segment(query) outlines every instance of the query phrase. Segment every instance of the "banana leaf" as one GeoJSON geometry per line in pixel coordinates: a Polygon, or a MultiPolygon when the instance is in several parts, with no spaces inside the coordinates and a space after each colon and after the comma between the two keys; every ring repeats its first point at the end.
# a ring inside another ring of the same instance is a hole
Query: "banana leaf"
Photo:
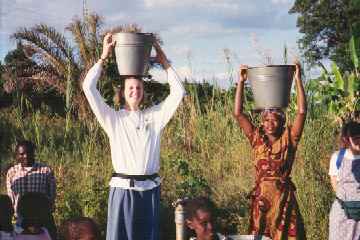
{"type": "Polygon", "coordinates": [[[358,69],[359,67],[358,49],[357,46],[358,39],[355,38],[354,35],[353,35],[350,40],[350,46],[351,58],[354,65],[355,69],[358,69]]]}
{"type": "Polygon", "coordinates": [[[333,62],[331,65],[332,71],[334,75],[335,79],[334,83],[336,88],[339,89],[344,90],[345,84],[344,80],[340,71],[339,68],[336,63],[333,62]]]}

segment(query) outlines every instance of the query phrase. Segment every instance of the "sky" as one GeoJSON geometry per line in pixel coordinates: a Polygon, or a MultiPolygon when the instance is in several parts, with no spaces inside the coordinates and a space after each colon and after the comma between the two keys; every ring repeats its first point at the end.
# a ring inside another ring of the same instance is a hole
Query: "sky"
{"type": "MultiPolygon", "coordinates": [[[[85,0],[87,8],[91,12],[95,12],[104,18],[104,30],[118,25],[135,23],[141,26],[144,32],[154,32],[159,34],[164,42],[163,49],[181,77],[201,81],[205,80],[214,81],[221,86],[229,86],[229,77],[238,67],[240,63],[252,66],[258,66],[267,63],[265,56],[269,56],[273,64],[284,64],[283,53],[285,43],[289,50],[289,63],[293,57],[299,55],[296,42],[301,37],[296,26],[296,15],[289,15],[288,12],[295,0],[100,0],[85,0]]],[[[21,27],[29,28],[42,22],[54,27],[71,39],[71,35],[65,31],[65,27],[74,17],[83,15],[83,0],[0,0],[0,61],[4,58],[8,51],[15,47],[15,42],[8,37],[21,27]]],[[[163,80],[164,74],[155,71],[153,75],[163,80]]]]}

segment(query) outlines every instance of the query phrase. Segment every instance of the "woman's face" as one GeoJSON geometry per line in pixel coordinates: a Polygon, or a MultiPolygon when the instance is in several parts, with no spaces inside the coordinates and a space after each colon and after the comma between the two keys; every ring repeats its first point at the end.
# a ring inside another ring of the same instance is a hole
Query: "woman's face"
{"type": "Polygon", "coordinates": [[[277,135],[282,127],[282,125],[280,117],[278,114],[269,112],[270,113],[265,113],[262,118],[262,125],[266,135],[277,135]]]}
{"type": "Polygon", "coordinates": [[[136,108],[135,111],[138,108],[143,98],[144,92],[143,86],[143,82],[142,81],[135,78],[129,78],[125,80],[124,95],[125,100],[127,104],[128,104],[131,109],[136,108]]]}

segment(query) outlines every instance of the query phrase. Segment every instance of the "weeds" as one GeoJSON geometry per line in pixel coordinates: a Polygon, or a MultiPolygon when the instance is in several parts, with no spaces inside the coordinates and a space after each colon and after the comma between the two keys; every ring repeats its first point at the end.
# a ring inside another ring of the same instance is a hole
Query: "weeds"
{"type": "MultiPolygon", "coordinates": [[[[218,214],[220,231],[231,233],[235,232],[246,233],[248,226],[249,202],[248,195],[254,184],[254,165],[249,144],[232,117],[233,105],[233,89],[226,91],[217,88],[209,90],[193,87],[164,132],[162,140],[161,161],[162,191],[161,230],[163,239],[174,239],[175,226],[172,211],[171,202],[180,197],[195,195],[210,195],[219,209],[218,214]],[[207,97],[199,98],[200,93],[207,97]]],[[[4,176],[6,166],[13,162],[13,148],[17,138],[29,138],[37,143],[37,159],[50,165],[55,172],[58,189],[57,193],[55,217],[58,224],[71,217],[81,215],[92,217],[101,225],[101,230],[104,237],[106,226],[108,183],[112,172],[109,144],[106,136],[94,119],[83,122],[56,116],[50,117],[37,111],[24,117],[17,108],[0,112],[1,158],[4,176]],[[65,130],[66,120],[68,125],[65,130]]],[[[328,160],[335,147],[335,129],[325,112],[308,118],[292,174],[297,190],[297,195],[307,231],[308,239],[326,239],[328,231],[328,216],[333,197],[327,174],[328,160]]],[[[5,192],[4,180],[0,189],[5,192]]]]}

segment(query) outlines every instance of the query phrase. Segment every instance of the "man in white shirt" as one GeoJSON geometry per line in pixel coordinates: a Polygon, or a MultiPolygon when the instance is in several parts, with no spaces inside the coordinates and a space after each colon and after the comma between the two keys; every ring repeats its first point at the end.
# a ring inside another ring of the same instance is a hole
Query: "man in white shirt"
{"type": "Polygon", "coordinates": [[[110,182],[110,189],[108,209],[107,240],[155,240],[159,238],[159,219],[160,179],[158,175],[160,155],[160,140],[162,131],[175,112],[185,94],[182,84],[175,71],[171,66],[160,46],[156,42],[154,46],[157,54],[156,58],[167,73],[170,93],[165,100],[157,105],[141,111],[139,107],[144,95],[143,83],[141,79],[133,78],[126,78],[123,93],[126,104],[125,109],[116,111],[105,103],[96,87],[97,81],[101,74],[103,64],[115,44],[111,34],[107,34],[104,39],[102,55],[98,62],[90,69],[83,83],[83,89],[90,106],[98,121],[109,137],[113,167],[115,172],[110,182]]]}

